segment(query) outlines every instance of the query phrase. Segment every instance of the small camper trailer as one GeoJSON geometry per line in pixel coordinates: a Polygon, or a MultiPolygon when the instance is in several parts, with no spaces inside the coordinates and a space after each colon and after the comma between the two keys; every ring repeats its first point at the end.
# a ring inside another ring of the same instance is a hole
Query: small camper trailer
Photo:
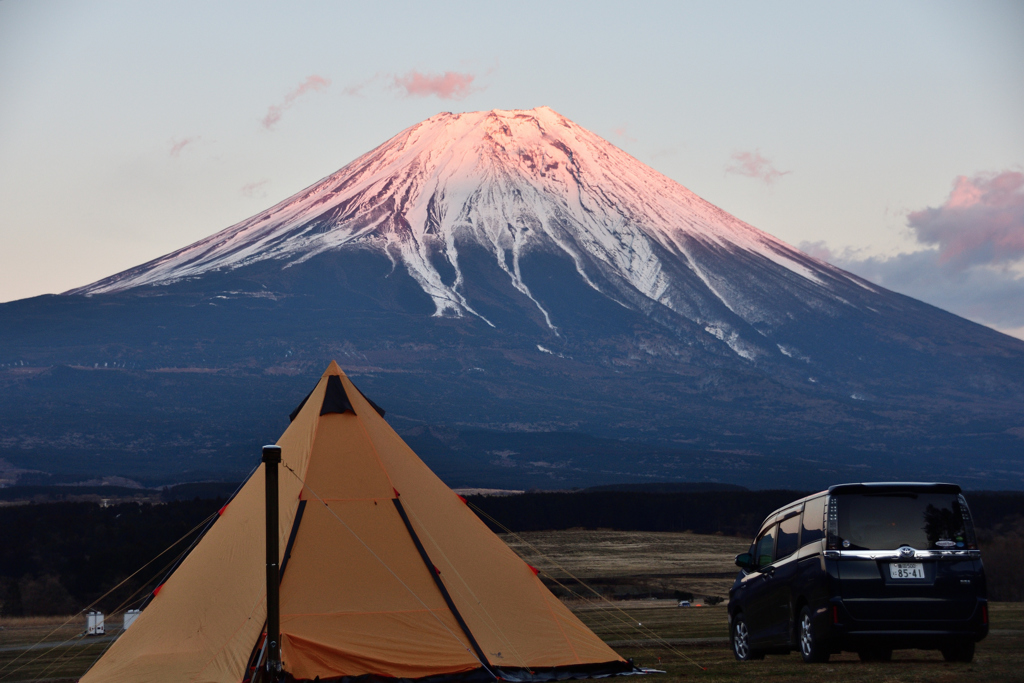
{"type": "Polygon", "coordinates": [[[103,635],[105,632],[104,617],[103,613],[95,611],[90,611],[87,615],[87,623],[86,634],[91,636],[94,635],[103,635]]]}

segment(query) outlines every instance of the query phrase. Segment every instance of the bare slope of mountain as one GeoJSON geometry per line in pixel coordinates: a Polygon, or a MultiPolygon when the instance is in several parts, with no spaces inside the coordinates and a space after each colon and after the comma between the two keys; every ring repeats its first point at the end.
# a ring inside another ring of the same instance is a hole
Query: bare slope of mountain
{"type": "Polygon", "coordinates": [[[872,284],[813,258],[738,220],[550,109],[441,114],[412,127],[313,186],[252,218],[169,255],[69,293],[0,305],[0,411],[0,459],[59,463],[49,469],[71,472],[90,454],[110,472],[162,478],[187,469],[190,477],[239,470],[254,447],[280,426],[267,419],[299,399],[330,357],[337,358],[444,475],[458,484],[566,486],[641,479],[717,480],[750,485],[814,485],[875,475],[922,479],[939,477],[1024,487],[1024,343],[872,284]]]}

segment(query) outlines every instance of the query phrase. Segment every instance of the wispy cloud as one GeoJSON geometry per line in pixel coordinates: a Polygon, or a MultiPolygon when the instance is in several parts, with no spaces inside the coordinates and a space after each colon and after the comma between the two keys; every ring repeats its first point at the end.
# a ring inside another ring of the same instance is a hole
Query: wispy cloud
{"type": "Polygon", "coordinates": [[[306,80],[293,90],[287,94],[281,103],[269,106],[266,116],[262,119],[262,124],[265,129],[270,130],[279,122],[283,115],[284,111],[290,107],[298,98],[307,93],[313,91],[319,91],[325,89],[330,86],[330,80],[317,75],[310,75],[306,80]]]}
{"type": "Polygon", "coordinates": [[[243,196],[251,198],[266,198],[266,194],[265,187],[269,184],[269,179],[264,179],[262,180],[248,183],[242,186],[240,191],[243,196]]]}
{"type": "Polygon", "coordinates": [[[363,81],[347,86],[342,90],[343,94],[350,96],[362,96],[363,92],[366,87],[383,78],[389,78],[391,77],[387,74],[379,72],[377,74],[363,81]]]}
{"type": "Polygon", "coordinates": [[[426,74],[414,70],[400,76],[393,76],[392,87],[404,93],[407,97],[424,97],[435,96],[441,99],[460,100],[479,89],[472,86],[476,76],[470,73],[462,73],[447,71],[440,75],[426,74]]]}
{"type": "MultiPolygon", "coordinates": [[[[481,91],[485,88],[474,84],[478,77],[475,73],[449,71],[439,74],[422,73],[416,69],[401,75],[392,73],[380,72],[365,80],[346,86],[342,91],[345,95],[360,97],[364,95],[369,87],[378,82],[383,82],[388,90],[405,97],[434,97],[447,100],[460,100],[475,92],[481,91]]],[[[495,71],[496,67],[492,67],[485,72],[484,77],[488,76],[495,71]]]]}
{"type": "Polygon", "coordinates": [[[196,142],[201,139],[201,136],[194,136],[181,139],[182,140],[172,139],[172,143],[169,152],[170,156],[176,158],[180,155],[181,151],[188,145],[196,142]]]}
{"type": "Polygon", "coordinates": [[[627,129],[625,125],[613,128],[613,133],[618,137],[622,139],[627,142],[635,142],[638,140],[628,134],[627,129]]]}
{"type": "Polygon", "coordinates": [[[743,151],[732,153],[730,165],[726,168],[726,172],[758,179],[770,186],[783,176],[792,172],[790,171],[780,171],[773,165],[771,161],[762,156],[759,150],[743,151]]]}
{"type": "Polygon", "coordinates": [[[798,246],[810,255],[850,271],[873,282],[1024,339],[1024,228],[1024,175],[1014,170],[968,177],[958,177],[948,198],[940,207],[931,207],[907,213],[907,223],[922,249],[889,257],[867,255],[853,249],[833,250],[824,242],[804,242],[798,246]]]}

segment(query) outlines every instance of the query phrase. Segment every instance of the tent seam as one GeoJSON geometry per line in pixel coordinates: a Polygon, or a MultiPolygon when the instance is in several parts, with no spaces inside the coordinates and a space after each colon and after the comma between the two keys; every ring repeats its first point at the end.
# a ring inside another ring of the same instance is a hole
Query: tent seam
{"type": "Polygon", "coordinates": [[[470,606],[475,612],[477,611],[472,603],[474,600],[487,619],[483,619],[486,626],[510,647],[524,668],[531,668],[514,644],[480,600],[459,571],[456,565],[452,562],[443,549],[419,518],[415,511],[410,509],[409,511],[426,534],[431,543],[441,554],[444,560],[463,584],[472,598],[470,606]],[[491,623],[487,624],[488,619],[491,623]]]}

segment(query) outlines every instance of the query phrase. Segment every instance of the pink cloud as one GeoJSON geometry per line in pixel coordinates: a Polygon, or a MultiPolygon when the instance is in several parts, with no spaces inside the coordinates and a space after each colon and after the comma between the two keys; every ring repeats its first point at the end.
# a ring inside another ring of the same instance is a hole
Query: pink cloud
{"type": "Polygon", "coordinates": [[[939,263],[960,270],[976,265],[994,265],[1009,266],[1024,258],[1024,172],[1004,171],[999,173],[979,174],[972,178],[961,176],[957,178],[946,202],[940,207],[930,207],[907,214],[907,222],[920,243],[938,248],[939,263]]]}
{"type": "Polygon", "coordinates": [[[731,157],[733,163],[726,168],[726,172],[758,179],[770,186],[777,180],[792,171],[781,171],[775,168],[771,162],[760,154],[759,149],[752,152],[734,152],[731,157]]]}
{"type": "Polygon", "coordinates": [[[169,153],[171,157],[178,157],[181,151],[188,145],[202,139],[198,136],[181,139],[183,140],[172,140],[172,144],[169,153]]]}
{"type": "Polygon", "coordinates": [[[257,197],[262,198],[266,197],[265,187],[269,182],[268,178],[259,181],[247,183],[241,189],[241,194],[246,197],[253,198],[257,197]]]}
{"type": "Polygon", "coordinates": [[[411,97],[421,97],[436,96],[441,99],[460,100],[477,90],[471,86],[475,78],[473,74],[448,71],[441,75],[423,74],[414,70],[402,76],[394,76],[393,87],[405,91],[405,95],[411,97]]]}
{"type": "Polygon", "coordinates": [[[620,126],[613,129],[613,132],[616,136],[621,138],[628,142],[637,142],[636,138],[635,138],[627,134],[626,126],[620,126]]]}
{"type": "Polygon", "coordinates": [[[1015,170],[956,178],[947,200],[940,207],[930,207],[907,214],[907,222],[919,244],[927,248],[889,256],[866,255],[864,250],[832,249],[824,242],[802,242],[799,246],[804,252],[886,287],[928,302],[1009,334],[1024,338],[1024,278],[1021,274],[1024,263],[1024,174],[1015,170]]]}
{"type": "Polygon", "coordinates": [[[296,99],[311,91],[320,91],[330,86],[330,80],[324,78],[318,75],[311,75],[295,89],[288,93],[280,104],[270,106],[266,115],[262,120],[262,124],[265,129],[269,130],[282,118],[283,112],[293,104],[296,99]]]}

